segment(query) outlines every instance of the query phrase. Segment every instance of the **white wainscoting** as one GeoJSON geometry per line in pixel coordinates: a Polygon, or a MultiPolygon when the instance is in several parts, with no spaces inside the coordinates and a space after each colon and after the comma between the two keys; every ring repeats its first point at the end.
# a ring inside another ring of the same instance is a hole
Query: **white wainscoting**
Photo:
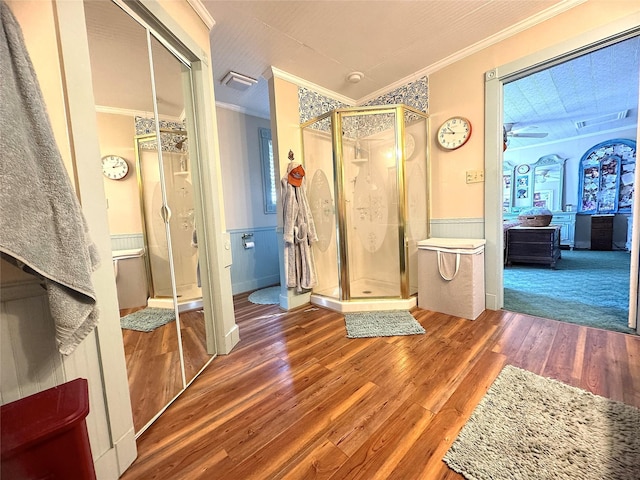
{"type": "Polygon", "coordinates": [[[439,238],[460,238],[481,239],[485,238],[484,225],[484,218],[463,218],[461,219],[432,219],[430,222],[430,237],[439,238]]]}
{"type": "Polygon", "coordinates": [[[233,261],[231,268],[232,294],[236,294],[278,284],[280,280],[279,265],[276,234],[276,227],[264,227],[233,230],[229,231],[231,239],[231,246],[233,261]],[[245,249],[242,235],[249,235],[246,240],[253,243],[253,248],[245,249]]]}
{"type": "Polygon", "coordinates": [[[0,287],[0,379],[0,400],[2,404],[9,403],[77,378],[88,378],[90,411],[86,421],[97,476],[100,480],[117,476],[114,466],[118,463],[116,449],[123,457],[122,462],[131,463],[136,454],[133,427],[127,434],[112,445],[109,432],[108,415],[101,377],[101,367],[95,332],[90,334],[76,349],[73,354],[64,357],[58,353],[54,338],[54,323],[50,313],[46,291],[38,281],[30,280],[0,287]]]}
{"type": "Polygon", "coordinates": [[[110,236],[111,240],[111,245],[112,251],[125,250],[138,249],[144,247],[144,241],[142,233],[136,233],[134,234],[114,234],[110,236]]]}

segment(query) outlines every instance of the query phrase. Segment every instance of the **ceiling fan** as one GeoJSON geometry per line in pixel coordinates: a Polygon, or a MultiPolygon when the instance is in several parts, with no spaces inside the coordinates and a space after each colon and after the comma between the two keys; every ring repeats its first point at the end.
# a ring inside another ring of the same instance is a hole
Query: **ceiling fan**
{"type": "Polygon", "coordinates": [[[518,138],[543,138],[548,136],[548,132],[532,132],[528,130],[532,129],[537,129],[538,127],[534,125],[524,127],[516,129],[513,128],[516,123],[505,123],[503,128],[504,132],[505,142],[509,137],[518,138]]]}

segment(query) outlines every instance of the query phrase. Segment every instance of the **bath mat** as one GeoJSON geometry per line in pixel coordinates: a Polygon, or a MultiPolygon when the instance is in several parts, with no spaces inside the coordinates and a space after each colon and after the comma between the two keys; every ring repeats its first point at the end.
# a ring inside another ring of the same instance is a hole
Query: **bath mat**
{"type": "Polygon", "coordinates": [[[150,332],[157,328],[175,320],[175,313],[173,309],[155,308],[149,307],[127,315],[121,318],[121,328],[145,332],[150,332]]]}
{"type": "Polygon", "coordinates": [[[249,295],[248,299],[251,303],[258,304],[279,304],[280,285],[254,291],[249,295]]]}
{"type": "Polygon", "coordinates": [[[385,311],[345,313],[345,321],[348,338],[355,338],[424,334],[425,330],[408,311],[397,311],[385,311]]]}
{"type": "Polygon", "coordinates": [[[512,366],[505,366],[478,405],[443,459],[454,470],[468,479],[487,480],[550,478],[564,480],[635,480],[640,478],[640,410],[620,402],[616,402],[512,366]]]}

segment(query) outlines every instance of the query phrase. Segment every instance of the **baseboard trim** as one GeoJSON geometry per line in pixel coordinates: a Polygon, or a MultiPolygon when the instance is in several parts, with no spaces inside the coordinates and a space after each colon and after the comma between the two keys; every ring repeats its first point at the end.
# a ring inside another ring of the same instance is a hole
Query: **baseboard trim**
{"type": "Polygon", "coordinates": [[[106,451],[98,458],[93,461],[97,480],[112,480],[121,477],[124,473],[131,465],[137,457],[137,449],[134,431],[132,427],[129,431],[119,439],[115,441],[114,446],[106,451]]]}
{"type": "Polygon", "coordinates": [[[218,352],[221,355],[225,355],[230,353],[234,347],[238,344],[240,340],[239,329],[236,323],[231,330],[224,336],[223,340],[222,351],[218,352]]]}
{"type": "Polygon", "coordinates": [[[263,288],[274,285],[278,284],[280,280],[279,274],[276,274],[256,279],[252,279],[247,281],[232,284],[232,294],[234,295],[263,288]]]}
{"type": "Polygon", "coordinates": [[[133,429],[130,429],[127,433],[116,442],[115,446],[119,470],[119,477],[123,474],[126,469],[130,467],[137,457],[137,446],[135,438],[135,433],[133,429]]]}

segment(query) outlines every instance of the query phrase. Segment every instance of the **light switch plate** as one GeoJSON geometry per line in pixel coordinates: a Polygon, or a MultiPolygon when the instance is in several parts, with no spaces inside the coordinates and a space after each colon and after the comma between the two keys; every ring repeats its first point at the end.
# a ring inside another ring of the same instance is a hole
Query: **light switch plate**
{"type": "Polygon", "coordinates": [[[466,171],[466,182],[467,184],[471,183],[475,183],[484,182],[484,171],[482,170],[472,170],[470,171],[466,171]]]}

